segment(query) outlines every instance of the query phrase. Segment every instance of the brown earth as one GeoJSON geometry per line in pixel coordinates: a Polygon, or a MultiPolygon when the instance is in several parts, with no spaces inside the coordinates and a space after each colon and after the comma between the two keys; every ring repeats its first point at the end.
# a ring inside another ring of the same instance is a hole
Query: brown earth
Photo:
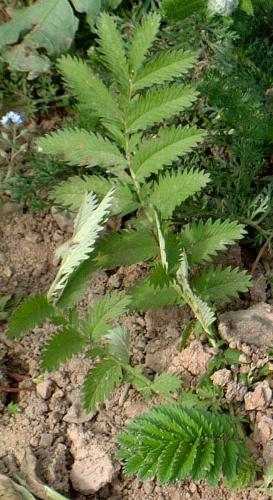
{"type": "MultiPolygon", "coordinates": [[[[153,404],[161,401],[157,397],[147,402],[132,388],[124,386],[116,390],[110,399],[93,414],[85,415],[82,411],[79,402],[80,389],[90,362],[80,355],[46,378],[40,378],[39,361],[40,352],[52,331],[52,327],[46,326],[26,335],[19,343],[7,343],[4,337],[5,324],[1,330],[0,359],[3,384],[12,383],[8,376],[8,372],[30,376],[33,380],[26,380],[19,383],[19,387],[30,387],[31,391],[21,391],[13,399],[19,404],[20,412],[12,417],[6,407],[12,397],[0,396],[0,473],[9,474],[11,456],[20,467],[26,448],[30,446],[38,460],[38,472],[43,481],[68,497],[75,500],[93,499],[184,500],[188,499],[219,500],[265,500],[271,498],[269,494],[256,490],[233,492],[221,486],[213,490],[203,482],[196,484],[186,481],[173,486],[159,486],[156,481],[142,482],[134,478],[128,478],[123,475],[121,465],[116,458],[116,436],[130,419],[140,414],[153,404]],[[94,492],[84,494],[84,490],[94,492]]],[[[29,214],[18,215],[11,213],[1,219],[0,267],[1,293],[17,293],[23,296],[46,291],[56,272],[56,262],[53,254],[54,248],[68,238],[51,214],[39,214],[35,217],[29,214]]],[[[190,318],[190,310],[171,307],[152,312],[126,315],[121,320],[129,329],[132,345],[132,362],[142,362],[147,374],[167,370],[181,374],[184,388],[194,388],[215,352],[202,338],[198,341],[191,337],[186,349],[180,353],[178,346],[181,333],[190,318]]],[[[250,378],[257,369],[270,363],[266,349],[253,347],[231,341],[231,346],[242,350],[241,366],[216,371],[212,377],[213,383],[223,388],[223,402],[240,402],[240,413],[247,415],[250,421],[250,437],[259,461],[263,464],[273,462],[273,404],[272,397],[273,381],[271,376],[255,383],[250,389],[240,381],[240,374],[248,374],[250,378]]],[[[114,275],[98,271],[80,308],[85,310],[100,295],[110,290],[128,288],[145,270],[145,266],[138,265],[126,269],[121,267],[114,275]]],[[[265,282],[259,275],[255,283],[252,302],[268,299],[265,282]]]]}

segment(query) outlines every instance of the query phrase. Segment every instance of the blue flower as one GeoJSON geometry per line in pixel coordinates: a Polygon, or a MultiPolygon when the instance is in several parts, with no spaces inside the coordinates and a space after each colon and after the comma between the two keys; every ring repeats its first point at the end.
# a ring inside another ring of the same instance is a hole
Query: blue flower
{"type": "Polygon", "coordinates": [[[23,124],[24,122],[23,116],[19,113],[11,111],[4,115],[1,120],[1,124],[6,128],[7,128],[12,124],[18,125],[19,126],[23,124]]]}

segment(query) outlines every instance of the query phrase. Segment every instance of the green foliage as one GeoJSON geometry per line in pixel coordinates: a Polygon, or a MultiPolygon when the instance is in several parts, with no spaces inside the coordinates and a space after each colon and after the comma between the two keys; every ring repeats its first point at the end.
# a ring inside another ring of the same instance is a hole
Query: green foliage
{"type": "MultiPolygon", "coordinates": [[[[204,137],[204,131],[190,126],[163,126],[156,131],[155,127],[189,107],[198,98],[195,89],[182,83],[181,76],[192,67],[197,55],[191,51],[180,50],[164,51],[147,61],[159,23],[158,14],[149,14],[133,32],[127,45],[109,14],[103,14],[98,21],[98,50],[97,65],[100,61],[109,74],[104,81],[85,63],[75,58],[62,57],[59,62],[59,68],[68,87],[82,107],[87,99],[86,109],[98,119],[98,134],[80,129],[59,131],[42,138],[39,143],[45,153],[61,155],[69,164],[96,165],[107,171],[108,176],[96,175],[70,179],[55,189],[52,195],[57,203],[76,209],[85,193],[92,190],[100,197],[104,197],[112,185],[115,189],[112,205],[112,214],[129,214],[138,209],[138,218],[132,220],[131,229],[122,230],[105,235],[101,240],[95,242],[90,269],[113,269],[143,261],[153,261],[153,269],[146,281],[136,285],[129,291],[132,295],[131,308],[148,308],[170,303],[188,303],[206,332],[211,336],[211,326],[215,318],[214,311],[203,301],[202,296],[213,303],[228,300],[249,287],[249,280],[245,274],[238,271],[217,268],[209,277],[207,271],[201,272],[194,280],[188,266],[210,261],[217,253],[241,238],[245,233],[242,225],[236,222],[212,220],[198,222],[187,225],[178,236],[174,235],[171,225],[174,211],[190,198],[200,196],[199,192],[209,183],[210,176],[201,169],[169,169],[174,161],[181,160],[196,147],[204,137]],[[199,297],[196,293],[199,287],[201,292],[199,297]],[[224,291],[224,278],[227,285],[224,291]]],[[[73,298],[73,286],[77,287],[77,280],[72,273],[73,285],[67,280],[73,298]]]]}
{"type": "Polygon", "coordinates": [[[208,0],[163,0],[161,7],[164,15],[166,16],[168,20],[173,22],[178,21],[184,20],[188,17],[198,13],[206,11],[207,7],[208,0]]]}
{"type": "MultiPolygon", "coordinates": [[[[50,56],[59,54],[68,50],[72,43],[79,24],[79,19],[75,16],[73,8],[79,13],[83,12],[87,14],[87,20],[92,27],[101,7],[100,0],[89,1],[87,0],[66,0],[39,0],[33,4],[21,10],[14,10],[12,19],[1,26],[0,31],[0,48],[7,48],[4,54],[4,59],[12,70],[28,72],[31,77],[37,76],[37,74],[47,71],[50,65],[50,59],[42,52],[46,52],[50,56]]],[[[103,0],[104,8],[111,7],[111,1],[103,0]]],[[[117,1],[114,7],[118,5],[119,1],[117,1]]]]}
{"type": "Polygon", "coordinates": [[[191,151],[192,148],[195,147],[197,142],[203,140],[204,134],[199,130],[191,129],[184,127],[169,127],[171,128],[160,129],[158,137],[152,141],[144,139],[140,145],[133,159],[132,168],[138,181],[144,181],[145,178],[171,164],[182,156],[191,151]]]}
{"type": "Polygon", "coordinates": [[[59,367],[63,363],[64,363],[70,359],[75,355],[81,352],[84,346],[84,340],[81,336],[77,331],[70,328],[67,328],[57,333],[53,336],[45,347],[42,353],[41,360],[41,368],[44,370],[51,371],[59,367]]]}
{"type": "Polygon", "coordinates": [[[190,264],[198,264],[204,262],[211,261],[212,257],[216,255],[218,251],[225,250],[228,245],[233,245],[235,241],[241,239],[246,234],[243,226],[234,221],[230,222],[228,219],[222,222],[219,219],[213,222],[210,218],[205,222],[201,220],[186,226],[180,236],[180,243],[187,253],[188,260],[190,264]]]}
{"type": "Polygon", "coordinates": [[[130,299],[124,295],[117,292],[113,292],[113,293],[105,295],[98,299],[94,305],[87,314],[83,329],[85,336],[98,340],[104,335],[106,334],[109,329],[109,319],[117,318],[123,314],[127,309],[130,302],[130,299]]]}
{"type": "Polygon", "coordinates": [[[38,296],[31,297],[24,302],[15,310],[10,319],[7,334],[6,334],[9,339],[19,339],[23,335],[37,326],[43,324],[46,320],[50,318],[55,314],[55,310],[45,297],[41,295],[36,295],[38,296]]]}
{"type": "Polygon", "coordinates": [[[156,375],[153,384],[154,390],[160,394],[162,396],[166,398],[170,398],[173,392],[174,393],[181,388],[181,381],[179,377],[177,375],[169,373],[165,372],[167,373],[162,373],[158,375],[156,375]]]}
{"type": "Polygon", "coordinates": [[[131,287],[128,292],[131,298],[130,309],[144,311],[159,308],[166,305],[180,304],[183,303],[179,293],[172,287],[163,287],[155,289],[155,286],[151,283],[149,279],[145,279],[137,282],[137,284],[131,287]]]}
{"type": "Polygon", "coordinates": [[[254,479],[256,472],[256,467],[247,448],[246,440],[239,431],[235,423],[227,416],[201,411],[185,409],[178,405],[164,405],[153,408],[145,414],[133,420],[118,437],[118,443],[122,446],[118,457],[125,462],[125,472],[130,475],[136,473],[141,480],[151,479],[155,477],[163,484],[190,477],[194,480],[206,479],[212,486],[216,486],[222,475],[229,486],[242,486],[254,479]]]}
{"type": "Polygon", "coordinates": [[[115,388],[120,384],[122,377],[122,371],[120,366],[114,359],[104,359],[95,366],[88,374],[85,380],[83,388],[84,406],[87,411],[91,411],[95,409],[97,404],[105,401],[112,393],[115,388]]]}
{"type": "Polygon", "coordinates": [[[211,266],[201,271],[192,281],[192,286],[195,291],[203,300],[219,304],[227,302],[234,298],[237,298],[239,293],[247,292],[251,285],[251,279],[246,271],[235,268],[228,267],[224,268],[220,265],[216,266],[211,266]]]}
{"type": "Polygon", "coordinates": [[[133,35],[128,51],[128,56],[130,68],[136,74],[145,61],[146,56],[150,48],[151,47],[159,29],[160,23],[160,17],[156,12],[150,16],[143,19],[141,23],[134,31],[133,35]]]}
{"type": "Polygon", "coordinates": [[[154,258],[158,252],[158,247],[155,237],[148,231],[144,229],[142,230],[122,230],[115,233],[111,233],[98,242],[96,260],[99,267],[107,269],[114,269],[122,265],[128,266],[136,263],[154,258]]]}
{"type": "Polygon", "coordinates": [[[173,174],[169,173],[163,175],[158,178],[158,183],[153,183],[151,191],[148,195],[149,202],[160,211],[162,218],[167,219],[171,217],[173,212],[177,206],[206,186],[209,181],[209,175],[201,171],[190,170],[190,171],[177,172],[173,174]]]}
{"type": "Polygon", "coordinates": [[[125,327],[118,326],[113,328],[107,333],[106,337],[108,341],[109,350],[110,354],[117,358],[121,362],[125,364],[129,364],[130,357],[129,346],[130,340],[128,332],[125,327]]]}
{"type": "Polygon", "coordinates": [[[40,139],[38,142],[39,151],[50,154],[54,153],[70,165],[80,166],[79,165],[91,167],[97,165],[104,167],[110,167],[114,165],[125,165],[125,160],[120,154],[116,146],[112,144],[109,140],[105,139],[98,134],[76,129],[70,129],[51,133],[45,138],[40,139]]]}

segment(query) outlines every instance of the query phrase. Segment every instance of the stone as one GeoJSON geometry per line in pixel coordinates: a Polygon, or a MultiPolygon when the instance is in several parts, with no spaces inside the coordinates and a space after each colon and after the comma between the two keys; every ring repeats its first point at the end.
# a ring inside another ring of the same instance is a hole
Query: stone
{"type": "Polygon", "coordinates": [[[36,385],[36,390],[38,394],[41,398],[45,400],[49,399],[52,394],[53,390],[53,381],[50,379],[48,379],[41,382],[36,385]]]}
{"type": "MultiPolygon", "coordinates": [[[[190,345],[180,353],[171,361],[171,365],[168,371],[178,373],[182,373],[186,370],[191,374],[195,376],[202,376],[206,373],[211,356],[208,352],[206,352],[201,342],[195,340],[190,343],[190,345]]],[[[168,363],[170,366],[170,358],[168,363]]]]}
{"type": "Polygon", "coordinates": [[[271,466],[273,462],[273,441],[269,441],[268,444],[267,442],[263,448],[263,459],[266,467],[269,466],[271,466]]]}
{"type": "Polygon", "coordinates": [[[258,423],[256,419],[255,434],[258,433],[259,441],[261,441],[264,446],[267,442],[273,439],[273,419],[267,415],[263,415],[259,418],[258,423]]]}
{"type": "Polygon", "coordinates": [[[245,408],[247,410],[260,410],[268,407],[272,400],[272,391],[268,383],[265,379],[263,382],[259,382],[256,386],[253,392],[249,392],[244,396],[245,408]]]}
{"type": "Polygon", "coordinates": [[[74,458],[74,462],[72,466],[70,478],[74,490],[86,495],[91,495],[97,492],[112,481],[115,473],[115,468],[109,456],[102,448],[92,432],[89,431],[85,432],[79,427],[73,424],[68,429],[68,436],[71,441],[71,452],[74,458]]]}
{"type": "Polygon", "coordinates": [[[87,413],[84,410],[79,396],[73,402],[72,404],[65,415],[64,414],[63,420],[68,423],[81,424],[91,421],[97,413],[98,412],[94,411],[87,413]]]}
{"type": "Polygon", "coordinates": [[[215,371],[213,375],[210,377],[214,385],[219,385],[217,386],[223,387],[225,386],[231,381],[232,377],[230,370],[225,369],[221,369],[216,371],[215,371]]]}
{"type": "Polygon", "coordinates": [[[273,343],[273,308],[271,305],[264,303],[260,303],[246,310],[232,311],[227,312],[221,315],[218,327],[219,334],[221,337],[229,342],[244,342],[244,343],[261,347],[271,347],[273,343]]]}
{"type": "Polygon", "coordinates": [[[226,388],[225,399],[229,402],[239,402],[243,401],[248,389],[246,385],[242,383],[238,383],[234,381],[232,381],[227,384],[226,388]]]}
{"type": "Polygon", "coordinates": [[[47,433],[43,433],[40,438],[40,447],[44,448],[48,448],[52,445],[53,441],[54,438],[52,434],[47,433]]]}
{"type": "Polygon", "coordinates": [[[57,225],[62,231],[66,232],[73,233],[74,218],[73,217],[69,212],[65,211],[61,211],[57,208],[52,206],[51,210],[51,214],[57,225]]]}

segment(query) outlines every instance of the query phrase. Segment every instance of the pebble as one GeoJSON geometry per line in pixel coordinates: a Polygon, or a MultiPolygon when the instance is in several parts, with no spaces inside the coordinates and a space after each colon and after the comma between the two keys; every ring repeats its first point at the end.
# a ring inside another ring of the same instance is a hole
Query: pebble
{"type": "Polygon", "coordinates": [[[53,381],[50,379],[48,379],[44,381],[37,384],[36,387],[37,392],[40,397],[45,400],[49,399],[52,394],[54,388],[53,387],[53,381]]]}

